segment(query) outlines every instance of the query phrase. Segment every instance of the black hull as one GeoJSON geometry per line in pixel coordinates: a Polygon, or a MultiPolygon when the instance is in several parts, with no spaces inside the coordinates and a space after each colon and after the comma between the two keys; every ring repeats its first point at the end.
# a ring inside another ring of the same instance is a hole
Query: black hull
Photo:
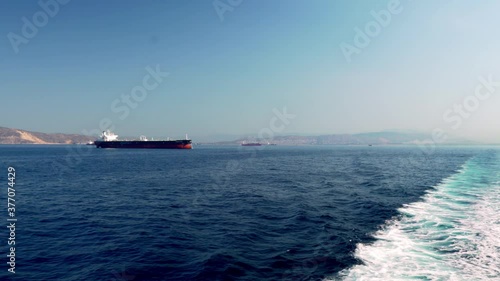
{"type": "Polygon", "coordinates": [[[94,143],[97,148],[125,148],[146,149],[192,149],[191,140],[174,140],[172,141],[95,141],[94,143]]]}
{"type": "Polygon", "coordinates": [[[258,143],[243,143],[245,144],[241,144],[241,146],[262,146],[262,144],[258,143]]]}

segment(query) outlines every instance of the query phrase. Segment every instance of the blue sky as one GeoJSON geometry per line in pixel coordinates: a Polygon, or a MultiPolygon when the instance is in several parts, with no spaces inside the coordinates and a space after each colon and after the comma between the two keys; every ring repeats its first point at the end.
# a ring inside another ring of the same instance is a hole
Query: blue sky
{"type": "Polygon", "coordinates": [[[119,135],[183,136],[185,132],[195,136],[222,134],[255,134],[268,127],[274,110],[285,108],[296,116],[281,133],[323,134],[364,132],[384,130],[417,130],[431,133],[433,129],[440,128],[450,134],[479,140],[500,142],[500,88],[487,99],[481,101],[464,117],[453,111],[446,121],[442,115],[473,94],[481,76],[500,80],[500,38],[496,32],[500,19],[496,14],[500,7],[497,1],[400,1],[398,13],[370,39],[369,44],[347,60],[340,47],[343,42],[355,46],[356,27],[362,30],[375,19],[371,12],[387,11],[390,1],[311,1],[219,0],[224,5],[238,4],[219,17],[212,1],[93,1],[73,0],[66,4],[58,4],[59,11],[39,28],[34,37],[19,45],[17,54],[8,34],[22,36],[23,16],[33,23],[33,16],[43,9],[37,1],[0,1],[0,59],[0,97],[1,101],[0,126],[47,132],[80,133],[84,130],[99,129],[101,120],[108,117],[119,135]],[[124,117],[111,109],[112,103],[142,84],[148,66],[157,67],[170,74],[124,117]]]}

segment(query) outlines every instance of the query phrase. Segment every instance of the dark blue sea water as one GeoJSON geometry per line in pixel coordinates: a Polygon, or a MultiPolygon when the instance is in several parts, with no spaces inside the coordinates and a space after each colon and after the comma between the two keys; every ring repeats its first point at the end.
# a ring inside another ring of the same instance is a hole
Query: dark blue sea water
{"type": "Polygon", "coordinates": [[[7,166],[16,168],[16,274],[8,273],[8,228],[0,232],[1,254],[0,279],[20,280],[402,280],[493,280],[499,277],[499,210],[500,154],[497,148],[441,147],[428,156],[415,147],[394,146],[374,147],[351,146],[273,147],[220,147],[198,146],[191,150],[140,150],[98,149],[88,146],[5,146],[0,146],[1,218],[7,226],[7,166]]]}

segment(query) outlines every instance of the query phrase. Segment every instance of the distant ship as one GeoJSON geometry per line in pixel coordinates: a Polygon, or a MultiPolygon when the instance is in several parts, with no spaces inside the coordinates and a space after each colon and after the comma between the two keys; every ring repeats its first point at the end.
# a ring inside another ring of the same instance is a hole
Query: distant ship
{"type": "Polygon", "coordinates": [[[260,146],[263,144],[255,142],[248,143],[245,142],[241,143],[241,146],[260,146]]]}
{"type": "Polygon", "coordinates": [[[192,149],[192,142],[186,135],[186,139],[182,140],[148,140],[145,136],[141,136],[139,140],[134,140],[130,141],[126,140],[118,140],[118,136],[108,131],[103,131],[100,139],[94,142],[97,148],[135,148],[158,149],[192,149]]]}

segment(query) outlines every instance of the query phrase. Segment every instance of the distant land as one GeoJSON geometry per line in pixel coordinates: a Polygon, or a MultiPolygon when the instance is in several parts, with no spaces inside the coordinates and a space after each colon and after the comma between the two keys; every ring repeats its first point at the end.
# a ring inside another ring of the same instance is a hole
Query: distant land
{"type": "Polygon", "coordinates": [[[86,143],[90,141],[94,141],[96,137],[76,134],[68,134],[54,133],[50,134],[44,133],[34,132],[18,129],[14,129],[10,128],[0,127],[0,144],[71,144],[86,143]]]}
{"type": "MultiPolygon", "coordinates": [[[[268,142],[273,144],[282,145],[379,145],[402,144],[416,144],[430,138],[428,134],[409,132],[374,132],[372,133],[346,134],[336,134],[312,136],[296,135],[276,136],[268,142]]],[[[95,140],[97,136],[90,136],[78,134],[46,133],[35,132],[12,128],[0,127],[0,144],[80,144],[95,140]]],[[[243,142],[260,142],[267,145],[268,140],[261,139],[253,137],[241,137],[234,140],[225,141],[207,142],[194,140],[192,141],[198,144],[227,145],[238,145],[243,142]]],[[[477,143],[461,139],[450,139],[445,144],[477,144],[477,143]]]]}
{"type": "MultiPolygon", "coordinates": [[[[418,144],[426,140],[430,139],[431,135],[422,133],[392,132],[374,132],[372,133],[346,134],[336,134],[313,136],[290,135],[286,136],[275,136],[272,140],[268,140],[251,137],[245,137],[232,141],[228,141],[214,142],[209,144],[226,145],[232,145],[239,144],[243,142],[259,142],[263,144],[271,143],[279,145],[380,145],[403,144],[418,144]]],[[[454,138],[450,138],[444,144],[478,144],[474,142],[462,139],[454,138]]]]}

